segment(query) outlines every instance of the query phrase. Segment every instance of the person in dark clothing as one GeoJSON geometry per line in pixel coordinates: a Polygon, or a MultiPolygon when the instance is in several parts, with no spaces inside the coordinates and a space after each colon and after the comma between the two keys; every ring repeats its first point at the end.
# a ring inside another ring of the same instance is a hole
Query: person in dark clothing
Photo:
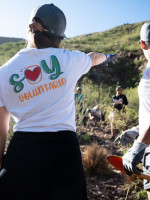
{"type": "Polygon", "coordinates": [[[113,96],[112,99],[114,110],[110,112],[109,117],[111,127],[111,131],[112,139],[114,139],[115,135],[114,130],[115,132],[114,127],[114,122],[116,117],[120,112],[121,111],[125,112],[125,105],[128,105],[128,101],[126,96],[123,93],[122,95],[123,90],[121,86],[117,86],[116,89],[116,95],[113,96]]]}
{"type": "Polygon", "coordinates": [[[115,94],[112,98],[113,105],[115,109],[119,110],[120,111],[123,107],[123,111],[125,111],[124,106],[127,105],[128,105],[128,101],[126,96],[123,94],[122,93],[123,90],[121,86],[117,86],[116,91],[116,96],[115,94]]]}

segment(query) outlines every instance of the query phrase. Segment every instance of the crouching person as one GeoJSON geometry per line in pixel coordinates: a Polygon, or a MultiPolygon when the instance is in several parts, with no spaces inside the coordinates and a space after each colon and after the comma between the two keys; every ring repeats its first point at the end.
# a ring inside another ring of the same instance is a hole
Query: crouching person
{"type": "Polygon", "coordinates": [[[98,125],[98,121],[99,123],[101,119],[101,115],[100,115],[98,106],[95,106],[95,107],[91,109],[89,108],[87,108],[88,116],[88,118],[91,122],[92,120],[92,122],[94,126],[98,125]]]}

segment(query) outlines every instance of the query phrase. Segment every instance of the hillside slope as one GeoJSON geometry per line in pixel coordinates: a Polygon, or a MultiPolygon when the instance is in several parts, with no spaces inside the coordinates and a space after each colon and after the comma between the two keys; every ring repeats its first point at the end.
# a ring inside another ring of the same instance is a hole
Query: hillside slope
{"type": "Polygon", "coordinates": [[[2,44],[8,42],[17,42],[25,39],[21,38],[17,38],[5,37],[0,37],[0,44],[2,44]]]}
{"type": "Polygon", "coordinates": [[[74,50],[75,49],[86,52],[94,51],[110,53],[117,53],[119,56],[119,63],[114,65],[109,65],[109,67],[105,67],[101,65],[91,69],[89,73],[85,76],[93,81],[98,84],[101,82],[103,82],[110,86],[112,85],[121,84],[125,88],[132,87],[136,87],[139,82],[142,72],[145,66],[146,61],[142,51],[138,42],[140,39],[140,32],[141,26],[145,23],[143,22],[132,24],[126,24],[108,30],[104,32],[95,33],[86,35],[79,36],[65,41],[63,41],[63,47],[74,50]]]}
{"type": "MultiPolygon", "coordinates": [[[[141,26],[145,22],[138,22],[140,23],[129,24],[125,24],[121,26],[116,27],[103,32],[100,32],[84,35],[79,36],[62,41],[61,47],[66,48],[72,50],[78,50],[83,51],[87,53],[93,51],[111,53],[117,53],[119,56],[119,63],[115,65],[110,65],[109,67],[105,67],[101,65],[91,69],[89,73],[86,76],[87,78],[92,80],[94,83],[98,84],[101,82],[107,83],[108,85],[117,84],[121,84],[124,88],[131,87],[135,87],[139,81],[142,71],[145,65],[145,59],[138,43],[140,37],[139,35],[141,26]]],[[[0,45],[0,66],[4,63],[18,51],[25,46],[25,41],[23,40],[15,42],[7,42],[11,40],[6,39],[7,43],[4,42],[4,38],[0,38],[0,43],[3,41],[4,43],[0,45]]],[[[82,81],[85,76],[84,75],[80,81],[82,81]]],[[[20,39],[15,39],[18,40],[20,39]]]]}
{"type": "Polygon", "coordinates": [[[138,42],[140,38],[139,33],[140,33],[140,29],[142,25],[144,22],[139,22],[141,23],[129,24],[125,24],[121,26],[116,27],[103,32],[99,32],[80,36],[68,39],[69,40],[64,40],[63,45],[66,48],[72,49],[76,49],[87,52],[92,51],[104,52],[115,53],[126,50],[129,51],[137,51],[139,50],[139,46],[138,42]]]}

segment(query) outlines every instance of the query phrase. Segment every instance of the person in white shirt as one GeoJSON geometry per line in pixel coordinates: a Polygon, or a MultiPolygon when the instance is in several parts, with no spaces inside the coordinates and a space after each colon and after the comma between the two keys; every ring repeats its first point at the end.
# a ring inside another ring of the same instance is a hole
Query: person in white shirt
{"type": "MultiPolygon", "coordinates": [[[[148,22],[149,23],[144,23],[144,24],[141,29],[140,35],[141,39],[140,41],[141,47],[143,50],[144,54],[148,61],[147,65],[140,82],[138,90],[139,96],[139,135],[137,139],[135,141],[133,145],[127,152],[123,157],[123,166],[128,175],[130,175],[133,173],[138,174],[142,173],[141,172],[137,166],[141,161],[142,159],[143,163],[143,169],[145,174],[149,174],[150,172],[150,147],[149,149],[150,141],[150,23],[148,22]]],[[[148,198],[150,200],[150,182],[146,180],[144,182],[144,189],[146,189],[147,190],[148,198]]]]}
{"type": "Polygon", "coordinates": [[[89,108],[87,108],[88,116],[89,120],[93,122],[93,125],[97,125],[97,122],[99,122],[101,118],[101,116],[99,112],[99,105],[97,105],[91,109],[89,108]]]}
{"type": "Polygon", "coordinates": [[[1,167],[0,176],[0,198],[10,200],[35,200],[40,199],[45,200],[49,199],[54,200],[87,200],[86,187],[83,167],[82,165],[81,154],[76,134],[75,112],[74,91],[77,82],[81,76],[89,71],[92,66],[100,64],[104,62],[117,62],[116,56],[111,54],[99,53],[92,52],[88,54],[78,51],[70,51],[59,47],[62,39],[65,37],[66,19],[65,15],[58,7],[53,4],[45,4],[35,8],[31,14],[29,26],[29,39],[27,48],[23,49],[19,52],[0,68],[0,163],[1,167]],[[11,114],[15,121],[13,137],[4,156],[4,152],[9,126],[9,118],[11,114]]]}

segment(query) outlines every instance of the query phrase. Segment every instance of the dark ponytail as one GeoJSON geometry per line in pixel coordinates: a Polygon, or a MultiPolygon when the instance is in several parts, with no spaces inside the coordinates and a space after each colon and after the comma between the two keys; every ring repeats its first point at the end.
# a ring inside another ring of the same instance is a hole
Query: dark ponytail
{"type": "Polygon", "coordinates": [[[43,32],[37,31],[33,32],[32,34],[34,45],[35,47],[39,49],[44,48],[52,47],[55,48],[59,48],[60,42],[61,44],[62,37],[47,33],[48,32],[41,31],[43,32]]]}
{"type": "MultiPolygon", "coordinates": [[[[36,23],[40,25],[41,28],[42,26],[42,31],[31,29],[29,28],[30,36],[32,38],[30,38],[32,42],[31,41],[31,46],[39,49],[52,47],[55,48],[59,48],[59,46],[63,37],[56,35],[50,33],[43,28],[44,27],[42,22],[38,18],[34,18],[33,22],[34,26],[36,23]]],[[[31,26],[33,25],[31,24],[30,23],[29,27],[31,26]]]]}

